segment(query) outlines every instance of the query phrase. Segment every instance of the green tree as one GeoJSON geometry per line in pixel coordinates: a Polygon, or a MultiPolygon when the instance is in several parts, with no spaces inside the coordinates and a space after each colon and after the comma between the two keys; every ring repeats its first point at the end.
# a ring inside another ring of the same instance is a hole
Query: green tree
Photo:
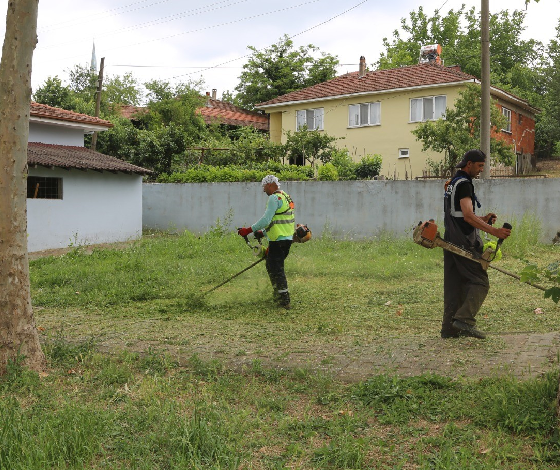
{"type": "MultiPolygon", "coordinates": [[[[423,151],[430,150],[445,154],[442,162],[429,162],[430,166],[439,172],[452,171],[461,157],[467,150],[480,147],[481,88],[477,85],[472,84],[462,91],[453,108],[447,108],[445,118],[421,123],[412,132],[423,144],[423,151]]],[[[494,160],[509,165],[513,164],[515,157],[512,149],[503,141],[491,135],[491,155],[494,160]]],[[[497,107],[492,104],[491,109],[491,117],[492,129],[495,134],[505,127],[505,119],[497,107]]]]}
{"type": "Polygon", "coordinates": [[[122,76],[110,76],[105,80],[103,98],[108,102],[112,104],[117,104],[138,106],[142,99],[142,95],[138,81],[130,73],[126,73],[122,76]]]}
{"type": "Polygon", "coordinates": [[[38,88],[33,97],[36,102],[64,109],[70,109],[72,101],[72,92],[68,87],[63,85],[61,79],[56,76],[54,77],[49,77],[42,86],[38,88]]]}
{"type": "Polygon", "coordinates": [[[560,19],[556,31],[556,38],[551,41],[547,49],[547,62],[543,67],[547,91],[542,107],[542,113],[537,116],[536,135],[536,152],[538,156],[544,157],[548,157],[554,154],[558,143],[560,140],[560,19]]]}
{"type": "Polygon", "coordinates": [[[302,130],[294,132],[286,131],[286,142],[285,147],[287,155],[291,164],[303,165],[307,161],[314,167],[317,160],[326,163],[330,161],[336,148],[333,144],[338,138],[329,135],[323,131],[313,130],[308,130],[305,126],[302,130]]]}
{"type": "MultiPolygon", "coordinates": [[[[401,18],[401,29],[406,35],[403,39],[399,30],[394,31],[392,41],[384,38],[383,43],[386,50],[375,64],[379,69],[383,69],[418,64],[421,45],[438,44],[442,47],[441,59],[446,65],[459,65],[463,71],[477,77],[481,77],[481,63],[480,20],[479,13],[473,8],[466,11],[464,5],[458,10],[451,10],[443,17],[436,10],[432,16],[428,16],[422,7],[409,13],[409,19],[401,18]]],[[[518,10],[511,12],[506,10],[490,15],[490,36],[492,40],[490,45],[491,75],[492,84],[505,89],[525,99],[529,99],[537,105],[543,90],[543,81],[540,77],[538,65],[543,55],[543,47],[539,41],[521,39],[526,13],[518,10]]]]}
{"type": "Polygon", "coordinates": [[[251,109],[257,104],[290,92],[332,79],[336,74],[336,67],[339,63],[337,57],[326,53],[320,52],[318,48],[311,44],[295,48],[292,40],[286,34],[279,42],[266,49],[259,50],[252,46],[247,47],[252,51],[252,55],[243,67],[243,71],[239,77],[240,83],[236,88],[237,94],[235,98],[236,104],[246,108],[251,109]]]}

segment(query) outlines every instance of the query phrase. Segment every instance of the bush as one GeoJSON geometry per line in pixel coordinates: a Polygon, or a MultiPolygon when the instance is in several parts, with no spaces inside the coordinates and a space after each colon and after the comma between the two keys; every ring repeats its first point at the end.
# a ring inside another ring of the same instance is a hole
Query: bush
{"type": "Polygon", "coordinates": [[[335,166],[340,180],[353,180],[357,179],[356,173],[356,169],[357,165],[352,159],[349,154],[347,149],[343,149],[341,150],[337,150],[333,152],[332,157],[331,163],[335,166]]]}
{"type": "Polygon", "coordinates": [[[235,165],[220,166],[200,165],[194,166],[183,171],[171,173],[170,175],[163,174],[158,177],[157,181],[161,183],[189,183],[212,182],[260,182],[265,175],[270,174],[275,174],[283,181],[305,181],[313,178],[313,169],[310,167],[306,167],[291,165],[284,165],[274,162],[263,164],[235,165]]]}
{"type": "Polygon", "coordinates": [[[318,168],[318,180],[323,181],[338,181],[339,177],[337,169],[332,163],[327,163],[318,168]]]}
{"type": "Polygon", "coordinates": [[[367,155],[363,157],[356,167],[356,175],[358,179],[370,179],[379,174],[381,168],[382,162],[382,157],[376,154],[374,155],[367,155]]]}

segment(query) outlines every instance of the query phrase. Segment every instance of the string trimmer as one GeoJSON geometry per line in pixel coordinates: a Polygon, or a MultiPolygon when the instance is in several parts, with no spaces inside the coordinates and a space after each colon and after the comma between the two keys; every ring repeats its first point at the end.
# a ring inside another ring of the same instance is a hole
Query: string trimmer
{"type": "MultiPolygon", "coordinates": [[[[268,248],[265,248],[262,244],[262,238],[264,237],[264,233],[260,230],[254,233],[254,236],[258,243],[258,245],[251,245],[247,235],[243,237],[247,245],[259,259],[247,267],[201,295],[204,296],[222,286],[266,259],[268,252],[268,248]]],[[[304,243],[311,239],[311,230],[305,225],[301,224],[297,224],[296,229],[293,235],[293,239],[294,243],[304,243]]]]}
{"type": "Polygon", "coordinates": [[[247,245],[259,259],[250,265],[239,272],[230,277],[221,283],[202,294],[204,296],[217,289],[258,264],[266,259],[267,251],[262,244],[262,239],[264,235],[262,231],[257,231],[254,235],[259,245],[252,245],[249,241],[248,236],[243,237],[247,245]]]}
{"type": "MultiPolygon", "coordinates": [[[[425,222],[420,222],[413,232],[413,239],[415,243],[428,248],[440,247],[446,250],[481,264],[482,268],[486,271],[489,267],[538,289],[546,291],[546,288],[529,281],[522,281],[520,277],[515,274],[493,265],[491,262],[495,259],[501,244],[504,241],[500,238],[496,244],[489,244],[488,248],[480,256],[476,256],[471,252],[442,239],[433,220],[425,222]]],[[[511,229],[511,225],[505,223],[503,227],[511,229]]]]}

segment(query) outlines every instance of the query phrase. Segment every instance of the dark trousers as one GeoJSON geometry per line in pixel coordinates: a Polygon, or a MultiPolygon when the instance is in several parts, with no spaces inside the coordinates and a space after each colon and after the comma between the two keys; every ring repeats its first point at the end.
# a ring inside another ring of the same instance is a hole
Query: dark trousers
{"type": "Polygon", "coordinates": [[[482,305],[486,297],[489,290],[489,282],[487,273],[483,270],[481,265],[478,263],[444,250],[444,312],[441,331],[444,333],[453,333],[455,330],[452,325],[453,320],[459,320],[470,325],[476,325],[475,317],[482,305]]]}
{"type": "Polygon", "coordinates": [[[274,289],[274,294],[281,304],[289,304],[290,300],[288,290],[288,286],[284,268],[284,262],[289,253],[292,242],[292,240],[280,240],[278,241],[270,241],[268,247],[268,253],[266,261],[266,268],[272,285],[274,289]]]}

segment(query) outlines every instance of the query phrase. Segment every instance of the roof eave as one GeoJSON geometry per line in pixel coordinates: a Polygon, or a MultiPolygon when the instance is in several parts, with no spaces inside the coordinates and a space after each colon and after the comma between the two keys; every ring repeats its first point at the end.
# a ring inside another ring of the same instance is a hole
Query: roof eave
{"type": "Polygon", "coordinates": [[[411,87],[396,88],[384,90],[370,91],[330,96],[326,97],[284,102],[261,106],[257,105],[256,108],[266,110],[266,109],[298,104],[305,103],[321,102],[360,96],[384,94],[398,92],[445,87],[460,85],[467,83],[474,83],[479,82],[475,79],[471,79],[454,82],[449,82],[445,83],[424,85],[411,87]]]}
{"type": "Polygon", "coordinates": [[[40,123],[44,124],[53,125],[64,127],[79,128],[86,132],[96,132],[105,131],[114,126],[111,125],[104,125],[89,123],[80,122],[65,120],[58,118],[48,118],[31,115],[30,118],[30,122],[40,123]]]}
{"type": "Polygon", "coordinates": [[[542,111],[538,108],[531,106],[527,101],[513,95],[505,91],[495,87],[491,87],[491,93],[495,96],[499,97],[507,101],[509,101],[526,110],[531,112],[536,115],[542,111]]]}

